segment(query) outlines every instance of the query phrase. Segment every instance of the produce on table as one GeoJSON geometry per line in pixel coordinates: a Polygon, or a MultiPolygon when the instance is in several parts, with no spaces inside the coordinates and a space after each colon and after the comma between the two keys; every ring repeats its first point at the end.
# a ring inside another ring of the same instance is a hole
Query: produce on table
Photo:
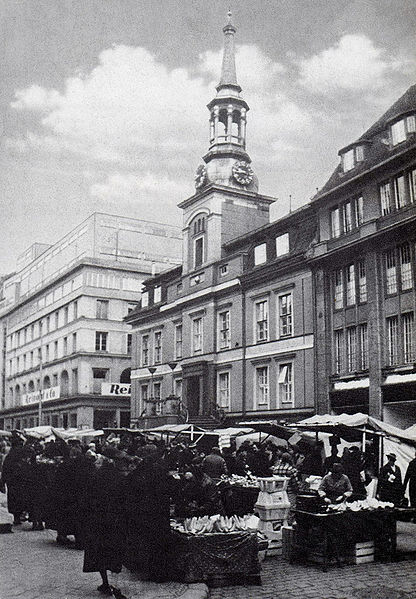
{"type": "Polygon", "coordinates": [[[253,475],[249,474],[246,476],[244,476],[233,474],[229,476],[227,475],[222,475],[221,480],[228,483],[233,486],[250,487],[254,487],[258,488],[259,484],[257,478],[253,475]]]}
{"type": "Polygon", "coordinates": [[[354,501],[350,503],[344,502],[337,504],[328,504],[328,511],[338,512],[351,511],[373,510],[390,508],[394,508],[394,504],[389,502],[383,502],[378,500],[374,498],[369,498],[369,499],[354,501]]]}
{"type": "Polygon", "coordinates": [[[240,531],[257,530],[258,518],[253,515],[238,516],[236,515],[229,517],[218,515],[209,516],[186,518],[183,522],[171,521],[171,527],[180,532],[188,533],[197,535],[211,533],[226,533],[240,531]]]}

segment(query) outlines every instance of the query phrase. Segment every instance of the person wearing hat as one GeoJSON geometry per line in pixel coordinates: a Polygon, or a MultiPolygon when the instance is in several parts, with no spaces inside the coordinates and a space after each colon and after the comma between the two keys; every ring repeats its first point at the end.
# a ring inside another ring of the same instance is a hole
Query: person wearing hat
{"type": "Polygon", "coordinates": [[[387,456],[387,462],[380,470],[378,488],[378,495],[380,500],[383,501],[390,502],[397,506],[401,503],[404,494],[402,482],[402,477],[400,469],[395,463],[396,461],[396,455],[390,452],[387,456]]]}
{"type": "Polygon", "coordinates": [[[405,491],[409,483],[409,489],[410,507],[416,507],[416,457],[409,462],[407,470],[405,476],[403,486],[403,490],[405,491]]]}

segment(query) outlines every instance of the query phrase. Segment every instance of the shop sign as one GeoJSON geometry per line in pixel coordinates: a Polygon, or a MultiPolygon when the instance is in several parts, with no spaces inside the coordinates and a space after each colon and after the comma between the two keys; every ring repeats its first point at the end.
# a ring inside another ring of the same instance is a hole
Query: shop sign
{"type": "Polygon", "coordinates": [[[131,384],[117,383],[102,383],[101,390],[101,395],[120,396],[131,396],[131,384]]]}
{"type": "MultiPolygon", "coordinates": [[[[60,386],[56,386],[42,390],[42,401],[48,401],[60,398],[60,386]]],[[[38,403],[40,398],[40,391],[36,391],[36,392],[24,394],[22,396],[22,404],[27,404],[38,403]]]]}

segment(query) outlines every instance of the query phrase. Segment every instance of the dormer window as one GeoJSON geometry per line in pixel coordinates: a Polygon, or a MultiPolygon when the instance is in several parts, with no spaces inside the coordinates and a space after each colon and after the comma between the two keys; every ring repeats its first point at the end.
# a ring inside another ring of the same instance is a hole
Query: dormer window
{"type": "Polygon", "coordinates": [[[341,162],[342,168],[344,173],[348,172],[354,168],[358,163],[364,160],[364,145],[358,145],[351,148],[346,151],[341,153],[341,162]]]}
{"type": "Polygon", "coordinates": [[[289,251],[289,235],[290,234],[286,233],[277,237],[276,238],[276,257],[278,257],[287,254],[289,251]]]}
{"type": "Polygon", "coordinates": [[[255,266],[265,263],[267,259],[266,243],[262,243],[254,248],[254,262],[255,266]]]}
{"type": "Polygon", "coordinates": [[[141,298],[141,308],[148,307],[149,303],[149,295],[148,291],[146,291],[142,293],[141,298]]]}
{"type": "Polygon", "coordinates": [[[409,133],[414,133],[416,130],[416,120],[415,115],[410,115],[397,121],[391,125],[390,129],[391,137],[391,142],[393,146],[394,146],[405,141],[409,133]]]}
{"type": "Polygon", "coordinates": [[[156,286],[154,289],[154,302],[155,304],[160,302],[161,300],[161,286],[156,286]]]}

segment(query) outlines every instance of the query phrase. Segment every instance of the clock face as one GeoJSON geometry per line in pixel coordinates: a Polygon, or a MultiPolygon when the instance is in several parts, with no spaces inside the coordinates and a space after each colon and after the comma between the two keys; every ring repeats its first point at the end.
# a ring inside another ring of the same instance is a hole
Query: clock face
{"type": "Polygon", "coordinates": [[[198,190],[200,188],[206,183],[207,179],[207,173],[205,165],[202,164],[198,166],[194,179],[195,181],[195,186],[198,190]]]}
{"type": "Polygon", "coordinates": [[[237,161],[232,168],[232,174],[234,179],[240,184],[246,186],[252,182],[253,178],[253,171],[249,163],[244,161],[237,161]]]}

